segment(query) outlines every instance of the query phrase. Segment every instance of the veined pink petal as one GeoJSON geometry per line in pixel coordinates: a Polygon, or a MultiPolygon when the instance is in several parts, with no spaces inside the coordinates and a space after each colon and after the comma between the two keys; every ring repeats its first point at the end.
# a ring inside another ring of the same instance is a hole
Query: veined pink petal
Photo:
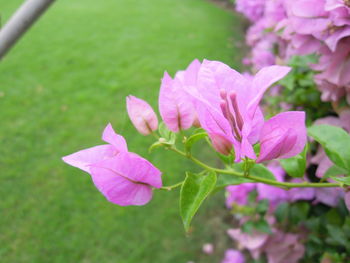
{"type": "Polygon", "coordinates": [[[95,185],[101,193],[105,196],[107,200],[113,203],[117,204],[121,206],[136,205],[143,205],[147,203],[151,200],[152,196],[152,190],[150,186],[145,184],[136,183],[131,181],[110,168],[109,163],[103,162],[96,166],[91,167],[91,174],[93,181],[95,185]]]}
{"type": "Polygon", "coordinates": [[[263,127],[260,140],[261,140],[261,148],[259,157],[257,160],[258,163],[263,161],[270,160],[277,158],[289,158],[298,154],[302,151],[305,146],[306,142],[305,112],[296,111],[291,111],[278,114],[266,122],[263,127]]]}
{"type": "Polygon", "coordinates": [[[144,135],[147,135],[158,129],[158,119],[154,111],[150,105],[146,102],[145,101],[130,95],[126,98],[127,104],[127,108],[128,114],[133,124],[138,131],[139,132],[144,135]]]}
{"type": "Polygon", "coordinates": [[[194,120],[195,114],[194,107],[191,100],[183,88],[180,79],[175,78],[174,81],[165,71],[162,81],[159,97],[159,109],[163,120],[169,129],[174,132],[178,132],[180,130],[185,130],[191,127],[194,120]]]}
{"type": "Polygon", "coordinates": [[[111,145],[100,145],[98,146],[97,146],[82,150],[62,158],[63,161],[70,165],[78,168],[86,172],[90,173],[90,165],[98,162],[105,159],[110,158],[118,154],[118,150],[114,147],[111,145]]]}
{"type": "Polygon", "coordinates": [[[290,67],[273,65],[275,66],[263,67],[254,77],[253,81],[252,82],[252,88],[254,93],[254,97],[251,101],[248,106],[248,111],[251,118],[255,114],[256,108],[260,102],[261,99],[266,90],[274,83],[278,81],[284,77],[289,73],[291,69],[290,67]]]}
{"type": "Polygon", "coordinates": [[[103,131],[102,140],[114,146],[116,150],[117,150],[120,152],[126,152],[128,151],[127,144],[123,136],[120,135],[116,133],[115,132],[111,124],[109,123],[103,131]]]}

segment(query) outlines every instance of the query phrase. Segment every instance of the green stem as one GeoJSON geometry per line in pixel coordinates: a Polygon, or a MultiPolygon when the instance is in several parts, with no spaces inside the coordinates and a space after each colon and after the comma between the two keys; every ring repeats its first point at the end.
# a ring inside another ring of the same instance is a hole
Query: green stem
{"type": "Polygon", "coordinates": [[[229,170],[220,169],[209,166],[205,164],[191,155],[183,152],[173,147],[169,148],[169,149],[189,159],[195,163],[199,166],[209,171],[213,171],[220,174],[226,174],[233,175],[238,177],[242,177],[250,179],[254,181],[263,183],[283,188],[304,188],[311,187],[315,188],[332,187],[342,187],[340,183],[313,183],[305,182],[301,183],[281,182],[263,178],[250,175],[246,175],[235,171],[229,170]]]}
{"type": "Polygon", "coordinates": [[[182,181],[178,183],[170,186],[164,186],[158,189],[162,190],[165,190],[170,191],[175,188],[182,186],[182,184],[185,182],[183,181],[182,181]]]}

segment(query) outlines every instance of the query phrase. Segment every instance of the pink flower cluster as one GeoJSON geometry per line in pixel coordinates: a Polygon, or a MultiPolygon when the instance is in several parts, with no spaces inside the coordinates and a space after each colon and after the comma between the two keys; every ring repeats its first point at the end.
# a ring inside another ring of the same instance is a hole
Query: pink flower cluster
{"type": "MultiPolygon", "coordinates": [[[[236,162],[240,162],[242,158],[249,158],[261,162],[275,159],[288,158],[299,154],[304,148],[306,141],[305,112],[293,111],[280,113],[266,121],[259,106],[260,101],[265,92],[271,85],[285,76],[290,71],[290,67],[280,66],[271,66],[263,68],[254,76],[242,75],[221,62],[204,60],[202,63],[195,59],[186,70],[177,72],[173,79],[165,72],[161,84],[159,98],[159,110],[163,121],[170,131],[175,132],[186,130],[193,126],[199,126],[207,132],[215,149],[219,152],[226,155],[234,153],[236,162]],[[260,152],[257,156],[253,148],[255,143],[260,143],[260,152]]],[[[109,144],[94,147],[72,154],[63,158],[66,163],[81,169],[90,174],[95,185],[109,201],[122,206],[131,205],[143,205],[151,200],[153,188],[160,188],[162,184],[160,171],[146,160],[134,153],[129,152],[124,138],[120,135],[116,134],[109,123],[102,135],[102,139],[109,144]]],[[[158,118],[151,106],[146,102],[133,96],[128,96],[126,100],[128,113],[132,123],[141,135],[150,135],[158,130],[158,118]]]]}
{"type": "Polygon", "coordinates": [[[315,76],[315,80],[322,94],[322,101],[338,101],[345,96],[349,105],[350,103],[350,2],[347,0],[265,0],[256,1],[252,0],[248,1],[237,1],[236,10],[246,15],[253,23],[247,33],[246,40],[248,45],[252,47],[251,56],[249,59],[244,59],[245,63],[251,64],[257,69],[283,61],[287,62],[292,55],[303,55],[315,53],[320,56],[319,63],[312,68],[319,73],[315,76]]]}
{"type": "Polygon", "coordinates": [[[265,233],[255,232],[251,234],[245,233],[240,229],[229,229],[228,234],[231,238],[237,242],[240,249],[247,249],[251,255],[254,259],[258,259],[264,253],[266,256],[269,263],[297,263],[304,256],[305,248],[301,241],[302,241],[302,235],[291,233],[286,233],[281,231],[277,229],[273,229],[273,234],[271,235],[265,233]]]}

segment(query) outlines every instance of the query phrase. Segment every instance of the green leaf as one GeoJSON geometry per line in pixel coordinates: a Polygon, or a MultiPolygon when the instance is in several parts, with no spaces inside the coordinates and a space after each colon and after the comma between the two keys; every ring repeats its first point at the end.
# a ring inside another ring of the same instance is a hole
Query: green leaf
{"type": "Polygon", "coordinates": [[[292,205],[290,211],[290,219],[293,224],[298,224],[306,220],[307,219],[310,208],[310,206],[308,203],[304,202],[297,202],[292,205]]]}
{"type": "Polygon", "coordinates": [[[186,151],[190,151],[194,143],[196,143],[198,141],[207,137],[207,133],[202,131],[202,132],[197,133],[192,135],[186,140],[185,145],[186,151]]]}
{"type": "Polygon", "coordinates": [[[267,168],[264,165],[260,164],[255,164],[250,170],[249,175],[252,176],[258,177],[271,180],[276,181],[276,180],[272,172],[267,168]]]}
{"type": "Polygon", "coordinates": [[[339,177],[331,176],[331,178],[338,182],[339,182],[345,185],[350,185],[350,176],[344,177],[339,177]]]}
{"type": "Polygon", "coordinates": [[[291,158],[286,159],[282,159],[281,158],[280,163],[289,176],[294,177],[303,177],[305,173],[306,167],[306,163],[307,145],[306,145],[302,153],[299,154],[291,158]]]}
{"type": "Polygon", "coordinates": [[[338,166],[335,165],[331,167],[327,170],[322,178],[323,179],[328,179],[326,178],[342,175],[346,175],[348,172],[344,169],[338,166]]]}
{"type": "Polygon", "coordinates": [[[171,133],[172,133],[166,126],[164,122],[161,122],[158,127],[158,131],[159,131],[161,137],[167,140],[171,139],[170,138],[171,133]]]}
{"type": "Polygon", "coordinates": [[[322,145],[327,155],[333,163],[340,167],[345,169],[350,172],[350,135],[344,130],[338,127],[326,125],[316,125],[308,128],[308,134],[312,137],[318,142],[322,145]]]}
{"type": "Polygon", "coordinates": [[[216,172],[210,172],[207,176],[199,175],[191,173],[187,173],[186,178],[181,188],[180,195],[180,212],[186,232],[188,232],[190,225],[192,219],[202,203],[205,199],[211,192],[214,188],[217,180],[216,172]]]}
{"type": "Polygon", "coordinates": [[[276,218],[279,223],[283,222],[287,220],[289,216],[289,210],[290,206],[289,203],[281,203],[276,209],[274,213],[276,218]]]}
{"type": "Polygon", "coordinates": [[[262,218],[256,222],[254,226],[257,231],[264,233],[271,234],[272,232],[270,226],[266,220],[262,218]]]}

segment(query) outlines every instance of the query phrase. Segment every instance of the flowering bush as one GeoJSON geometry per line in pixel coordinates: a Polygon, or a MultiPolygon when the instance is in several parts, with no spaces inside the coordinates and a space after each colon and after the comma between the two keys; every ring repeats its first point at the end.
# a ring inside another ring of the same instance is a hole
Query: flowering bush
{"type": "MultiPolygon", "coordinates": [[[[307,123],[315,125],[307,131],[320,145],[311,140],[302,153],[293,158],[270,162],[267,167],[275,176],[278,181],[300,182],[302,177],[306,181],[334,182],[340,179],[335,176],[348,174],[336,162],[337,157],[346,155],[350,150],[350,145],[338,145],[344,151],[336,157],[330,151],[330,144],[340,144],[341,137],[349,137],[350,125],[350,2],[345,0],[266,0],[254,1],[236,0],[236,10],[244,14],[252,24],[247,31],[246,42],[251,48],[250,54],[243,62],[252,67],[253,72],[270,65],[279,64],[293,67],[291,73],[270,90],[264,109],[270,115],[281,109],[294,110],[304,110],[307,114],[307,123]],[[326,136],[332,130],[339,135],[326,136]]],[[[239,249],[248,251],[249,257],[257,262],[281,263],[290,262],[348,262],[350,258],[349,229],[350,218],[346,207],[350,207],[350,195],[347,188],[309,188],[285,190],[264,184],[245,183],[225,188],[227,192],[226,204],[231,210],[238,223],[238,227],[228,230],[228,234],[235,242],[239,249]]]]}
{"type": "MultiPolygon", "coordinates": [[[[163,122],[159,124],[157,115],[148,103],[133,96],[127,96],[127,109],[129,116],[137,131],[143,135],[153,135],[157,141],[150,146],[150,151],[159,148],[164,148],[189,159],[203,169],[200,173],[187,172],[186,177],[175,185],[163,186],[160,171],[148,161],[136,154],[129,152],[124,138],[115,132],[109,123],[104,131],[101,139],[107,143],[74,153],[62,158],[65,162],[90,174],[93,182],[99,191],[111,202],[122,206],[133,205],[143,205],[149,202],[155,189],[170,190],[180,187],[180,213],[187,232],[193,217],[203,201],[213,192],[228,187],[229,194],[227,205],[234,208],[236,216],[240,217],[241,229],[231,229],[229,233],[231,237],[241,242],[241,247],[250,250],[254,258],[265,252],[270,262],[283,262],[277,260],[287,257],[293,262],[304,255],[303,236],[285,231],[274,225],[276,221],[274,214],[283,209],[279,205],[286,201],[307,200],[314,199],[318,202],[337,202],[330,199],[328,192],[337,196],[344,195],[344,190],[350,183],[349,177],[343,176],[350,174],[350,146],[350,136],[342,129],[325,125],[313,126],[308,129],[309,135],[323,146],[320,158],[328,158],[332,167],[329,175],[334,181],[330,182],[317,180],[311,182],[306,178],[302,178],[305,173],[308,151],[304,111],[288,111],[277,114],[266,120],[260,105],[263,95],[271,85],[285,77],[290,71],[291,67],[274,65],[261,68],[254,76],[241,74],[221,62],[204,60],[203,63],[195,59],[186,70],[177,72],[174,78],[165,73],[161,83],[159,98],[159,109],[163,122]],[[205,140],[223,162],[219,167],[213,167],[193,156],[192,147],[198,140],[205,140]],[[277,163],[264,164],[273,160],[279,160],[287,173],[296,178],[288,178],[277,163]],[[336,136],[337,140],[331,140],[336,136]]],[[[235,250],[228,250],[223,262],[244,262],[243,254],[235,250]]]]}

